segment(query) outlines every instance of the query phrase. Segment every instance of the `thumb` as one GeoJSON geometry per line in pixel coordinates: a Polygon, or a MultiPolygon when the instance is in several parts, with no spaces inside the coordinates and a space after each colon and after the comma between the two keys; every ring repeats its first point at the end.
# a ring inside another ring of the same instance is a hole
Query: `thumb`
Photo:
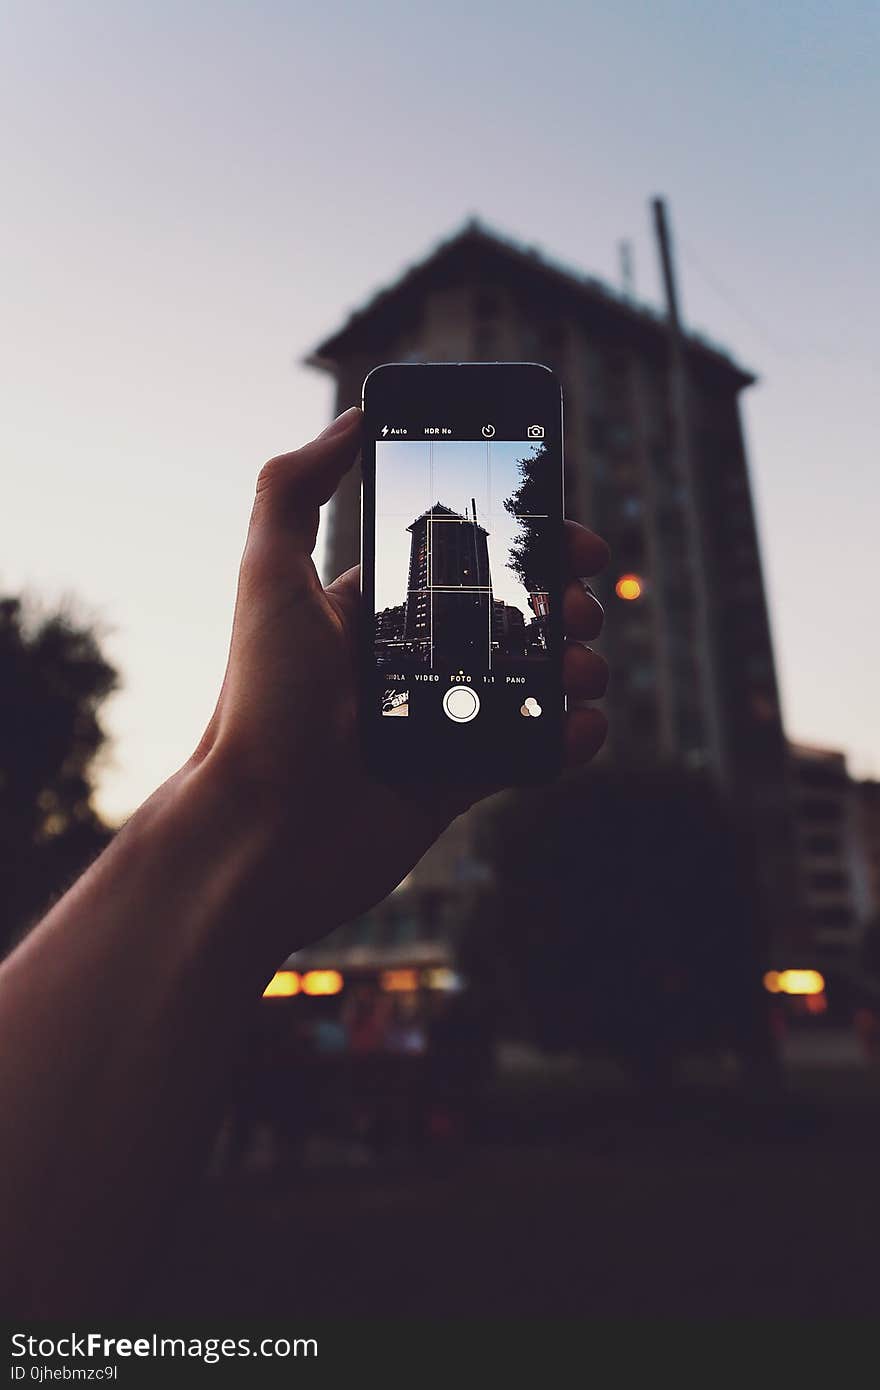
{"type": "Polygon", "coordinates": [[[344,412],[313,440],[295,451],[274,457],[262,467],[258,479],[250,529],[284,534],[288,544],[294,539],[311,554],[317,535],[319,507],[330,499],[343,475],[351,467],[358,452],[362,419],[361,411],[355,406],[344,412]]]}
{"type": "Polygon", "coordinates": [[[326,587],[326,591],[335,603],[347,626],[352,630],[360,615],[361,600],[360,591],[360,566],[354,566],[346,571],[326,587]]]}

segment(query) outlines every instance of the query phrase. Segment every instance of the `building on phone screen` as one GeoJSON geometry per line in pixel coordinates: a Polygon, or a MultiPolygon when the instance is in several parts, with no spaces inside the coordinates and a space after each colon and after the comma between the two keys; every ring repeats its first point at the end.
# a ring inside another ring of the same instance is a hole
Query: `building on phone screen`
{"type": "Polygon", "coordinates": [[[404,637],[412,644],[413,657],[425,663],[466,665],[480,669],[486,666],[491,627],[492,590],[486,529],[477,521],[475,506],[471,516],[463,515],[438,501],[407,527],[411,540],[404,637]]]}

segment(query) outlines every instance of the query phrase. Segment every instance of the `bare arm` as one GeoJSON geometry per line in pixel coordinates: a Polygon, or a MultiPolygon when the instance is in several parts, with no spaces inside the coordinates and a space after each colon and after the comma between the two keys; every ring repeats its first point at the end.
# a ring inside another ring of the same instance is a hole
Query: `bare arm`
{"type": "Polygon", "coordinates": [[[258,995],[279,956],[269,923],[248,920],[242,898],[268,846],[260,823],[245,831],[224,808],[208,763],[181,772],[142,808],[101,858],[10,958],[0,973],[0,1109],[3,1115],[0,1285],[5,1306],[34,1314],[80,1311],[120,1294],[137,1271],[168,1200],[202,1155],[216,1121],[224,1073],[238,1043],[243,1002],[258,995]]]}
{"type": "MultiPolygon", "coordinates": [[[[350,411],[309,446],[274,460],[262,471],[241,572],[229,664],[216,710],[194,758],[140,809],[102,856],[0,968],[0,1272],[0,1300],[19,1313],[59,1315],[125,1306],[126,1291],[200,1164],[218,1120],[225,1078],[240,1042],[247,1007],[287,953],[364,909],[391,891],[444,827],[474,798],[400,792],[373,784],[362,771],[356,749],[353,663],[357,594],[354,571],[324,590],[311,563],[319,509],[357,453],[360,415],[350,411]],[[364,852],[362,829],[381,820],[384,834],[364,852]]],[[[602,660],[576,644],[565,657],[568,693],[595,699],[605,688],[602,660]]],[[[592,756],[604,738],[604,720],[596,710],[580,709],[569,715],[569,755],[578,762],[592,756]]],[[[567,628],[579,638],[596,635],[602,613],[578,584],[570,584],[565,600],[567,628]]],[[[605,561],[604,545],[579,527],[569,535],[572,572],[590,574],[605,561]]]]}

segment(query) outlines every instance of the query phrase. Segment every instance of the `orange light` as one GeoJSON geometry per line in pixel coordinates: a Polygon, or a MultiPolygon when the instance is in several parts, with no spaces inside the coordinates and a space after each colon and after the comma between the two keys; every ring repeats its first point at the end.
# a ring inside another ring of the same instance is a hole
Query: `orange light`
{"type": "Polygon", "coordinates": [[[406,992],[415,991],[418,986],[418,979],[417,972],[413,969],[400,968],[387,970],[381,973],[381,987],[383,991],[392,992],[406,992]]]}
{"type": "Polygon", "coordinates": [[[302,989],[308,995],[313,996],[338,994],[343,988],[343,977],[337,970],[313,970],[305,973],[302,979],[302,989]]]}
{"type": "Polygon", "coordinates": [[[262,993],[264,998],[275,997],[290,997],[299,993],[301,986],[300,976],[296,971],[285,970],[276,972],[262,993]]]}
{"type": "Polygon", "coordinates": [[[808,1013],[819,1015],[827,1011],[827,999],[824,993],[808,995],[804,1000],[808,1013]]]}
{"type": "Polygon", "coordinates": [[[763,978],[764,987],[768,992],[795,995],[817,996],[823,994],[826,982],[820,972],[810,969],[788,969],[781,972],[773,971],[767,972],[763,978]]]}
{"type": "Polygon", "coordinates": [[[642,581],[635,574],[625,574],[619,578],[615,586],[615,591],[618,597],[627,601],[637,600],[642,595],[643,589],[642,581]]]}
{"type": "Polygon", "coordinates": [[[792,995],[817,995],[822,993],[826,985],[823,977],[818,971],[810,969],[792,969],[781,972],[780,979],[780,987],[783,992],[792,995]]]}

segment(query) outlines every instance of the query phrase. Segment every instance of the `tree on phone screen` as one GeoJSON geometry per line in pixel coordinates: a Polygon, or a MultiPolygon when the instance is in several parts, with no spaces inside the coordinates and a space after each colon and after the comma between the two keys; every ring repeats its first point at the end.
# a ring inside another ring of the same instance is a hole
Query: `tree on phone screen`
{"type": "Polygon", "coordinates": [[[517,519],[519,530],[509,553],[508,566],[516,575],[529,594],[549,593],[553,561],[548,513],[548,457],[546,447],[542,445],[533,448],[529,455],[518,461],[520,484],[503,503],[505,510],[517,519]]]}

